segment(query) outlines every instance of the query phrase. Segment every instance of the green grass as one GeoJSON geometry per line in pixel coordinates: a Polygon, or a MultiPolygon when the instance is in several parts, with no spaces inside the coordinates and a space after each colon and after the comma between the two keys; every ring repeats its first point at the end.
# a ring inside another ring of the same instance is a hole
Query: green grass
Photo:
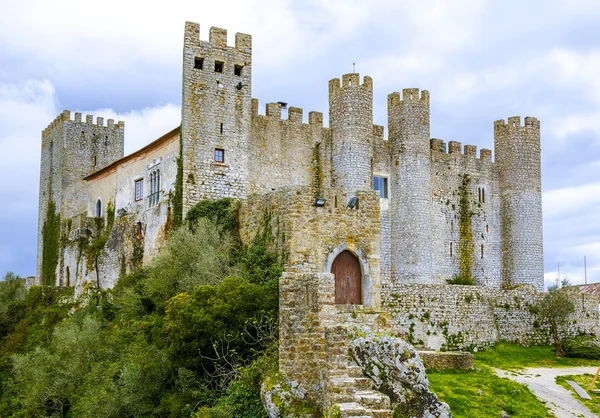
{"type": "Polygon", "coordinates": [[[460,418],[499,417],[503,410],[512,417],[551,417],[545,406],[523,385],[509,380],[497,377],[489,368],[482,369],[427,372],[432,391],[437,394],[440,400],[449,404],[454,418],[460,418]]]}
{"type": "Polygon", "coordinates": [[[482,367],[487,366],[506,370],[530,367],[564,367],[587,366],[597,366],[599,361],[595,360],[572,358],[556,358],[554,354],[554,350],[552,346],[536,346],[524,347],[513,343],[505,342],[499,342],[487,351],[474,353],[476,367],[482,367]]]}
{"type": "MultiPolygon", "coordinates": [[[[556,379],[556,383],[566,388],[572,395],[576,399],[587,407],[595,414],[600,416],[600,396],[587,391],[593,379],[593,374],[582,374],[580,375],[570,375],[558,376],[556,379]],[[593,399],[591,400],[585,400],[579,397],[571,386],[566,383],[566,380],[572,380],[581,386],[593,399]]],[[[600,383],[597,379],[594,389],[600,389],[600,383]]]]}

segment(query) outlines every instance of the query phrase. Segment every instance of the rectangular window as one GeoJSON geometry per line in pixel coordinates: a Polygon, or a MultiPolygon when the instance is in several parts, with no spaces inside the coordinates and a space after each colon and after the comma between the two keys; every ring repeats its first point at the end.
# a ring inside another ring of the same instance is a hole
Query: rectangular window
{"type": "Polygon", "coordinates": [[[223,73],[223,67],[224,63],[219,61],[215,61],[215,72],[223,73]]]}
{"type": "Polygon", "coordinates": [[[215,161],[215,162],[224,163],[224,150],[222,149],[215,149],[214,157],[215,161]]]}
{"type": "Polygon", "coordinates": [[[378,176],[374,176],[373,179],[373,188],[379,193],[377,193],[380,198],[388,198],[388,178],[386,177],[378,176]]]}
{"type": "Polygon", "coordinates": [[[143,199],[143,179],[140,179],[135,181],[135,201],[139,201],[143,199]]]}
{"type": "Polygon", "coordinates": [[[234,74],[237,76],[241,76],[243,67],[239,65],[235,65],[234,70],[234,74]]]}
{"type": "Polygon", "coordinates": [[[203,68],[204,59],[202,58],[196,57],[195,60],[194,64],[194,68],[202,70],[203,68]]]}

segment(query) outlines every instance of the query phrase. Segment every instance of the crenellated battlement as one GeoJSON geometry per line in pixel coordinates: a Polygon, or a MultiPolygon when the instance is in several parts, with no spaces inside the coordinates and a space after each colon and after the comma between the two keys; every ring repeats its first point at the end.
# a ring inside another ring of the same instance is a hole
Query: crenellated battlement
{"type": "Polygon", "coordinates": [[[65,110],[57,116],[51,124],[42,132],[43,136],[46,136],[58,126],[65,122],[79,123],[100,128],[117,129],[123,129],[125,125],[125,121],[119,121],[115,126],[114,119],[108,119],[106,126],[104,123],[104,117],[96,117],[96,123],[94,123],[94,115],[86,115],[85,122],[82,122],[82,115],[79,111],[74,113],[74,119],[71,119],[71,113],[69,110],[65,110]]]}
{"type": "Polygon", "coordinates": [[[429,106],[430,102],[430,93],[426,90],[421,91],[417,88],[407,88],[402,90],[402,95],[398,92],[394,92],[388,95],[388,106],[391,107],[399,105],[402,103],[415,103],[424,104],[429,106]]]}
{"type": "Polygon", "coordinates": [[[251,35],[237,32],[235,36],[235,46],[227,46],[227,31],[228,30],[216,27],[211,27],[209,31],[209,41],[204,41],[200,39],[200,26],[198,23],[190,22],[186,22],[185,28],[184,45],[186,47],[195,47],[208,46],[223,49],[236,49],[245,52],[250,53],[252,49],[252,39],[251,35]]]}
{"type": "Polygon", "coordinates": [[[521,125],[521,116],[512,116],[514,117],[509,117],[506,122],[504,119],[494,121],[494,132],[499,133],[512,130],[521,129],[525,128],[540,129],[540,123],[538,119],[534,117],[527,116],[524,120],[524,125],[521,125]]]}
{"type": "Polygon", "coordinates": [[[287,119],[282,119],[282,105],[278,102],[267,103],[265,107],[266,113],[263,115],[259,114],[259,101],[256,99],[252,99],[252,118],[265,118],[270,120],[287,121],[292,124],[299,125],[323,126],[323,112],[311,111],[309,113],[309,120],[308,124],[302,123],[304,112],[302,108],[290,106],[287,110],[287,119]]]}
{"type": "Polygon", "coordinates": [[[343,75],[341,80],[338,78],[331,79],[329,82],[329,94],[330,98],[341,90],[362,88],[368,91],[373,92],[373,82],[372,78],[368,76],[364,76],[362,85],[360,82],[360,73],[349,73],[343,75]]]}
{"type": "MultiPolygon", "coordinates": [[[[448,144],[448,154],[457,155],[462,155],[466,157],[473,158],[477,158],[477,146],[473,145],[464,145],[464,148],[461,142],[455,141],[450,141],[448,144]]],[[[446,154],[446,144],[443,140],[436,138],[430,138],[430,148],[431,150],[442,154],[446,154]]],[[[480,160],[491,160],[492,155],[492,151],[488,149],[480,149],[480,160]]]]}

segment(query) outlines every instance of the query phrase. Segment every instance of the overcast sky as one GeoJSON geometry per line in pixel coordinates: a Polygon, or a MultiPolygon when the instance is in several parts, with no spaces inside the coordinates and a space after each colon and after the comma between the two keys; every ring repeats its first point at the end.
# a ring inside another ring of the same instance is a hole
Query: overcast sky
{"type": "Polygon", "coordinates": [[[152,2],[104,0],[100,2],[21,0],[0,13],[0,223],[0,276],[9,270],[23,276],[35,274],[39,170],[41,131],[64,109],[126,121],[125,152],[130,153],[180,124],[182,40],[185,20],[201,23],[201,37],[207,41],[210,25],[228,29],[230,45],[236,31],[253,34],[253,74],[252,95],[261,102],[284,101],[304,109],[305,119],[311,109],[327,113],[327,80],[352,71],[352,63],[356,61],[356,71],[374,78],[374,123],[387,124],[386,94],[414,86],[431,92],[431,136],[493,149],[493,121],[515,115],[539,117],[542,125],[542,143],[545,267],[547,281],[556,278],[557,263],[573,283],[583,283],[583,255],[588,255],[588,282],[600,281],[600,175],[600,2],[589,0],[502,1],[480,0],[343,0],[310,0],[170,1],[155,9],[152,2]]]}

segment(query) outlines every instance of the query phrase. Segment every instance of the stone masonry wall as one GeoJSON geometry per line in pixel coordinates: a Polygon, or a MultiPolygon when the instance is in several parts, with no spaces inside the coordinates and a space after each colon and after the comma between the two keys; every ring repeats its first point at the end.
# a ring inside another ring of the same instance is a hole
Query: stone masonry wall
{"type": "Polygon", "coordinates": [[[331,263],[337,254],[347,249],[358,257],[363,269],[363,297],[367,305],[374,306],[379,305],[380,281],[380,225],[379,202],[374,192],[359,193],[359,206],[354,209],[347,209],[344,189],[323,189],[323,195],[327,200],[324,207],[313,207],[314,197],[313,189],[309,187],[285,189],[264,195],[250,197],[242,202],[239,210],[240,234],[243,242],[250,242],[263,228],[266,220],[277,240],[277,244],[288,254],[285,269],[291,272],[315,273],[330,272],[331,263]]]}
{"type": "MultiPolygon", "coordinates": [[[[476,286],[398,284],[394,292],[388,295],[384,294],[383,309],[391,314],[396,328],[409,342],[432,349],[462,349],[485,348],[500,340],[511,341],[526,345],[550,343],[550,333],[536,321],[534,305],[545,295],[528,286],[514,290],[505,291],[476,286]]],[[[575,335],[582,333],[598,333],[598,299],[588,295],[582,295],[574,298],[577,310],[571,317],[568,334],[575,335]]]]}
{"type": "Polygon", "coordinates": [[[244,198],[247,194],[249,172],[251,116],[251,56],[252,48],[250,35],[236,33],[235,46],[227,46],[227,30],[211,27],[208,42],[199,40],[200,26],[187,21],[184,40],[183,66],[182,130],[183,144],[184,214],[201,199],[216,199],[225,197],[244,198]],[[215,161],[215,149],[224,149],[224,162],[215,161]]]}
{"type": "Polygon", "coordinates": [[[505,280],[514,284],[530,283],[538,290],[543,290],[544,283],[543,274],[542,199],[541,190],[541,178],[540,123],[536,118],[526,116],[524,126],[521,126],[521,117],[510,117],[507,123],[503,120],[496,121],[494,125],[494,136],[501,194],[501,205],[502,249],[503,259],[502,274],[505,280]]]}
{"type": "Polygon", "coordinates": [[[115,123],[111,118],[104,125],[104,118],[98,117],[95,124],[92,115],[87,115],[84,122],[80,113],[75,113],[73,121],[69,110],[65,110],[42,132],[42,141],[38,230],[38,255],[36,279],[39,284],[41,277],[42,228],[46,218],[46,212],[49,199],[53,199],[56,205],[56,210],[63,220],[79,214],[87,207],[88,196],[83,178],[88,175],[105,167],[123,156],[124,134],[124,122],[115,123]]]}
{"type": "Polygon", "coordinates": [[[338,78],[329,81],[329,125],[332,131],[332,186],[344,189],[347,197],[351,197],[358,191],[370,190],[372,186],[373,134],[373,85],[371,77],[365,76],[361,85],[359,73],[343,74],[341,84],[338,78]]]}
{"type": "Polygon", "coordinates": [[[500,217],[500,194],[496,169],[490,158],[491,150],[481,150],[481,158],[475,158],[476,146],[466,145],[464,155],[462,151],[462,145],[458,142],[450,142],[450,153],[445,153],[445,145],[441,140],[431,139],[432,175],[432,215],[433,219],[434,277],[436,283],[445,284],[447,280],[460,274],[461,257],[468,256],[471,267],[470,272],[476,283],[493,288],[501,288],[500,217]],[[470,237],[461,236],[461,203],[467,201],[468,206],[463,213],[468,213],[470,220],[470,237]],[[466,190],[466,199],[461,199],[461,187],[464,183],[466,190]],[[470,251],[462,251],[461,246],[467,243],[470,251]]]}
{"type": "Polygon", "coordinates": [[[249,193],[267,193],[284,187],[299,186],[322,185],[324,168],[320,150],[320,144],[326,141],[327,129],[323,127],[323,115],[319,112],[309,112],[309,124],[302,123],[303,110],[292,106],[287,111],[287,119],[282,119],[282,109],[280,103],[267,103],[266,108],[266,115],[258,115],[258,100],[252,99],[252,126],[250,152],[249,183],[248,187],[249,193]]]}
{"type": "Polygon", "coordinates": [[[392,277],[394,281],[418,283],[431,283],[433,279],[433,232],[431,218],[432,208],[429,106],[429,92],[416,89],[404,89],[401,98],[399,93],[393,93],[388,96],[388,116],[389,136],[392,148],[391,187],[391,201],[392,277]]]}

